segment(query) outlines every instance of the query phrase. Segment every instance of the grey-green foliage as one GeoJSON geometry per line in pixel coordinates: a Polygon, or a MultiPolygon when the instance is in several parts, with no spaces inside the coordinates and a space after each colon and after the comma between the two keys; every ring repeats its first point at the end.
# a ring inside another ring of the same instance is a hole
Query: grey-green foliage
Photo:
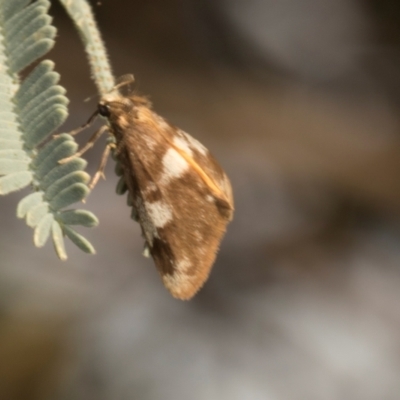
{"type": "Polygon", "coordinates": [[[20,78],[21,71],[45,54],[53,47],[56,30],[51,24],[51,18],[47,13],[50,6],[49,0],[0,0],[0,194],[7,194],[31,186],[32,192],[20,201],[17,208],[17,217],[26,219],[26,224],[34,229],[34,244],[38,247],[43,246],[51,235],[58,257],[65,259],[64,235],[85,252],[94,253],[94,247],[70,226],[77,225],[89,227],[97,225],[97,218],[91,213],[85,210],[64,210],[70,205],[85,198],[89,192],[88,184],[89,176],[85,171],[86,161],[80,158],[74,158],[61,165],[59,160],[72,156],[76,151],[78,146],[72,136],[64,133],[50,138],[51,134],[58,129],[68,116],[67,106],[68,100],[65,96],[65,89],[58,85],[59,74],[54,71],[54,62],[47,60],[41,61],[22,82],[20,78]]]}

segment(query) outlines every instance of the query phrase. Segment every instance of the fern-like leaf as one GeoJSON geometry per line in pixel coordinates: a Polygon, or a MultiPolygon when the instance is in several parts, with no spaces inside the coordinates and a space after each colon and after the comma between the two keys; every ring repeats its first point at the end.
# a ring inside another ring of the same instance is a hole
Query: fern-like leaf
{"type": "Polygon", "coordinates": [[[26,219],[26,224],[34,229],[34,244],[38,247],[44,246],[51,234],[56,252],[61,259],[67,259],[63,238],[65,235],[85,252],[94,253],[94,247],[73,229],[70,225],[94,226],[98,223],[97,218],[90,212],[83,210],[63,210],[68,206],[85,198],[89,192],[87,185],[90,176],[84,171],[87,162],[80,158],[74,158],[64,164],[59,164],[59,160],[74,155],[78,146],[70,134],[61,134],[50,139],[50,135],[64,122],[68,115],[67,106],[68,100],[65,96],[65,89],[58,85],[59,74],[54,71],[54,63],[48,60],[40,62],[22,82],[19,75],[22,70],[47,52],[53,47],[56,30],[51,24],[51,18],[47,13],[50,6],[49,0],[0,0],[0,194],[7,194],[31,185],[33,192],[21,200],[17,208],[17,217],[26,219]]]}

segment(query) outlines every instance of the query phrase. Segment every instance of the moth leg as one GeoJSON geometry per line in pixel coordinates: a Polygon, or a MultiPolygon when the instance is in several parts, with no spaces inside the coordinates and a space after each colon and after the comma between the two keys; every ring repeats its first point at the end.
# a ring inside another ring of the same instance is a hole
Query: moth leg
{"type": "Polygon", "coordinates": [[[99,167],[88,186],[91,191],[95,186],[101,177],[105,178],[104,172],[111,150],[111,149],[116,147],[115,143],[108,143],[103,153],[99,167]]]}
{"type": "MultiPolygon", "coordinates": [[[[86,123],[76,129],[69,132],[70,135],[73,136],[79,133],[87,128],[91,125],[98,114],[98,110],[96,110],[90,117],[86,123]]],[[[51,137],[56,138],[60,136],[60,134],[56,134],[51,137]]]]}
{"type": "Polygon", "coordinates": [[[96,110],[89,118],[87,122],[81,126],[70,132],[68,133],[73,136],[79,133],[89,127],[93,122],[97,116],[98,114],[98,110],[96,110]]]}
{"type": "Polygon", "coordinates": [[[73,159],[82,155],[94,145],[94,144],[100,137],[108,128],[108,126],[107,125],[103,125],[100,129],[95,132],[88,141],[85,146],[84,146],[77,152],[71,156],[63,159],[59,160],[59,164],[64,164],[73,159]]]}
{"type": "Polygon", "coordinates": [[[114,150],[114,154],[117,158],[118,156],[118,155],[124,147],[125,145],[126,144],[122,141],[121,140],[118,144],[118,145],[115,146],[114,150]]]}

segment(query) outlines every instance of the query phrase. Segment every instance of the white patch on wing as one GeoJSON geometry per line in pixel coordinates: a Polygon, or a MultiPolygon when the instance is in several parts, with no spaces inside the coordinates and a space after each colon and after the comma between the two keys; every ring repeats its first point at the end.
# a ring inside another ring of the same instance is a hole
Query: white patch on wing
{"type": "Polygon", "coordinates": [[[145,206],[150,218],[154,222],[155,227],[159,228],[163,228],[166,224],[172,220],[173,216],[171,208],[163,201],[157,201],[152,203],[148,202],[145,203],[145,206]]]}
{"type": "Polygon", "coordinates": [[[168,183],[171,179],[180,177],[189,169],[189,165],[185,159],[174,149],[170,147],[166,152],[162,159],[163,169],[163,173],[160,180],[161,183],[168,183]]]}
{"type": "Polygon", "coordinates": [[[163,282],[166,288],[170,290],[174,297],[179,297],[177,298],[185,299],[190,298],[194,294],[195,290],[194,291],[196,284],[192,281],[196,279],[189,276],[185,273],[178,270],[172,275],[166,274],[162,276],[163,282]]]}
{"type": "Polygon", "coordinates": [[[192,266],[192,264],[190,260],[186,257],[183,257],[181,260],[177,261],[176,266],[177,270],[182,273],[186,273],[192,266]]]}
{"type": "Polygon", "coordinates": [[[208,202],[213,202],[214,201],[214,197],[210,195],[208,195],[207,194],[206,199],[208,202]]]}
{"type": "Polygon", "coordinates": [[[190,146],[193,150],[195,150],[204,156],[206,156],[208,152],[207,148],[198,141],[191,136],[185,132],[181,131],[187,140],[190,146]]]}
{"type": "Polygon", "coordinates": [[[150,249],[147,245],[146,243],[145,246],[143,250],[142,254],[145,258],[149,258],[151,256],[150,249]]]}
{"type": "Polygon", "coordinates": [[[148,182],[143,192],[146,195],[148,195],[157,190],[157,187],[154,182],[150,181],[151,182],[148,182]]]}
{"type": "Polygon", "coordinates": [[[175,136],[173,140],[173,143],[179,148],[184,151],[191,157],[193,156],[193,153],[190,147],[189,146],[188,142],[184,137],[176,136],[175,136]]]}

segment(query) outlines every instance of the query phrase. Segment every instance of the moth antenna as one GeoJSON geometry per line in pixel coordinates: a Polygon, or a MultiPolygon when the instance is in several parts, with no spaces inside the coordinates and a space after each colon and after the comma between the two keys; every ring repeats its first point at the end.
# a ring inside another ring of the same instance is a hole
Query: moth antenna
{"type": "Polygon", "coordinates": [[[120,76],[117,80],[115,85],[114,86],[111,91],[114,91],[124,86],[126,86],[134,82],[135,80],[133,74],[127,74],[120,76]]]}
{"type": "Polygon", "coordinates": [[[83,100],[84,103],[85,101],[85,103],[90,101],[96,97],[100,97],[99,96],[98,94],[93,94],[83,100]]]}

